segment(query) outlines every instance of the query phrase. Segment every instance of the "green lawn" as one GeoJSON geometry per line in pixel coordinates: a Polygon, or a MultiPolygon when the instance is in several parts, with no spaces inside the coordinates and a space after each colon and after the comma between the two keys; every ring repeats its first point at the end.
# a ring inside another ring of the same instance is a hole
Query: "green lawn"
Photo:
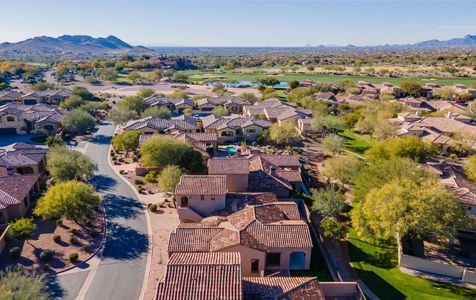
{"type": "Polygon", "coordinates": [[[409,275],[401,272],[397,265],[397,252],[395,243],[380,243],[372,244],[362,240],[358,236],[352,229],[349,234],[349,252],[353,266],[356,269],[359,276],[376,295],[383,299],[476,299],[476,290],[453,285],[440,283],[409,275]]]}
{"type": "MultiPolygon", "coordinates": [[[[372,83],[376,83],[389,82],[397,85],[408,80],[414,80],[423,84],[430,82],[435,82],[444,85],[451,85],[455,83],[470,84],[476,81],[476,78],[472,77],[446,78],[424,77],[411,77],[393,78],[383,77],[361,76],[355,76],[337,75],[318,73],[306,73],[302,74],[287,74],[271,75],[272,76],[282,81],[298,80],[299,81],[310,79],[319,82],[327,82],[331,83],[336,82],[340,82],[344,80],[351,80],[355,82],[362,80],[372,83]]],[[[263,78],[270,75],[262,72],[250,73],[218,72],[212,72],[206,73],[199,71],[181,71],[179,72],[188,75],[190,81],[203,81],[209,79],[226,79],[238,81],[254,81],[258,78],[263,78]]]]}
{"type": "Polygon", "coordinates": [[[347,140],[347,147],[346,147],[349,151],[354,152],[361,155],[368,149],[376,143],[378,141],[367,135],[358,134],[350,129],[347,129],[342,132],[338,134],[343,137],[347,140]]]}

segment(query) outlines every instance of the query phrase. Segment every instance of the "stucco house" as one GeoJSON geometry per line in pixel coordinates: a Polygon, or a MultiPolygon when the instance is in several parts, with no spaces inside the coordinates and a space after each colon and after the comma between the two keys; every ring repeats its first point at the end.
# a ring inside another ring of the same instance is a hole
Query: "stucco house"
{"type": "Polygon", "coordinates": [[[145,104],[151,107],[157,106],[158,107],[167,107],[170,111],[175,112],[182,113],[185,109],[189,108],[193,108],[193,102],[191,99],[179,98],[164,97],[156,96],[152,96],[145,99],[144,100],[145,104]]]}
{"type": "Polygon", "coordinates": [[[45,104],[27,105],[22,105],[14,103],[8,103],[0,107],[0,135],[8,135],[44,132],[51,135],[56,133],[61,126],[61,120],[64,114],[64,110],[45,104]]]}
{"type": "Polygon", "coordinates": [[[267,272],[272,272],[290,270],[304,270],[310,268],[310,261],[313,244],[308,225],[301,217],[298,206],[295,202],[276,202],[267,204],[252,206],[247,206],[243,209],[225,217],[211,217],[203,219],[199,224],[182,223],[177,227],[175,232],[171,234],[168,249],[169,255],[179,252],[239,252],[242,260],[242,273],[246,276],[262,276],[267,272]]]}
{"type": "Polygon", "coordinates": [[[19,99],[23,105],[31,105],[43,103],[44,104],[59,104],[73,94],[73,92],[65,89],[61,90],[51,90],[49,89],[44,91],[33,91],[24,95],[22,95],[19,99]]]}
{"type": "Polygon", "coordinates": [[[263,134],[265,130],[271,127],[272,123],[264,119],[234,115],[229,117],[216,117],[214,114],[209,116],[203,117],[201,119],[203,126],[204,132],[214,132],[218,134],[218,143],[231,142],[236,142],[242,140],[253,141],[263,134]]]}
{"type": "Polygon", "coordinates": [[[165,272],[158,284],[155,300],[187,300],[191,299],[198,300],[223,299],[230,300],[266,300],[270,299],[305,300],[346,299],[353,300],[366,299],[356,282],[321,282],[315,277],[290,277],[275,275],[264,277],[249,277],[242,273],[241,266],[242,262],[240,253],[234,252],[200,252],[196,253],[176,253],[171,256],[165,268],[165,272]]]}
{"type": "Polygon", "coordinates": [[[249,172],[249,162],[247,159],[239,158],[216,158],[208,160],[208,175],[226,175],[226,180],[227,190],[230,192],[245,192],[248,190],[249,172]]]}
{"type": "Polygon", "coordinates": [[[199,132],[199,128],[196,126],[195,122],[192,122],[187,119],[177,118],[165,119],[150,117],[140,119],[136,120],[132,120],[128,122],[122,127],[121,131],[136,130],[140,131],[144,134],[161,134],[184,133],[194,133],[199,132]]]}
{"type": "Polygon", "coordinates": [[[40,174],[19,175],[13,173],[13,171],[6,175],[0,175],[0,223],[6,223],[10,220],[23,217],[26,213],[32,201],[38,196],[40,189],[38,181],[40,174]]]}
{"type": "Polygon", "coordinates": [[[8,103],[13,103],[17,102],[20,98],[22,94],[18,92],[11,90],[10,91],[6,91],[0,92],[0,105],[2,105],[8,103]]]}
{"type": "Polygon", "coordinates": [[[244,99],[240,97],[234,96],[222,96],[224,97],[219,97],[199,99],[196,104],[197,108],[202,111],[211,111],[217,106],[223,106],[232,114],[238,114],[242,112],[243,106],[251,104],[244,99]]]}
{"type": "Polygon", "coordinates": [[[280,198],[288,198],[291,190],[302,190],[301,164],[296,156],[288,155],[267,155],[259,153],[246,156],[226,158],[215,158],[208,160],[208,175],[226,175],[226,184],[228,192],[272,192],[280,198]]]}
{"type": "Polygon", "coordinates": [[[38,174],[43,175],[46,171],[46,159],[47,149],[27,144],[20,143],[16,143],[0,149],[0,176],[7,175],[11,171],[16,174],[38,174]]]}
{"type": "Polygon", "coordinates": [[[226,204],[225,200],[227,191],[226,184],[226,176],[220,175],[183,175],[176,187],[175,191],[175,195],[179,218],[183,222],[196,222],[201,220],[215,211],[225,208],[226,204]]]}

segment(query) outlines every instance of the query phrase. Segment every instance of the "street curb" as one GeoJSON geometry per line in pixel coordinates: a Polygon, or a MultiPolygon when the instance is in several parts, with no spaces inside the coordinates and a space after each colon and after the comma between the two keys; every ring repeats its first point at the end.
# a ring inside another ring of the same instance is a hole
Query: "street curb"
{"type": "MultiPolygon", "coordinates": [[[[152,229],[151,223],[150,216],[148,209],[146,207],[145,214],[147,223],[148,237],[148,241],[149,245],[147,262],[146,266],[145,275],[143,282],[139,299],[144,299],[145,292],[146,290],[150,275],[151,262],[153,250],[152,229]]],[[[140,195],[135,187],[127,180],[113,167],[111,158],[110,153],[113,147],[111,143],[108,152],[108,163],[110,167],[116,175],[132,189],[136,195],[140,203],[143,204],[140,200],[140,195]]],[[[117,132],[117,127],[116,130],[117,132]]]]}
{"type": "MultiPolygon", "coordinates": [[[[80,264],[85,263],[92,259],[94,257],[98,255],[103,249],[105,244],[107,233],[107,221],[106,212],[103,201],[101,201],[101,207],[103,211],[103,219],[104,223],[103,228],[103,237],[99,246],[98,249],[87,258],[83,261],[80,264]]],[[[79,267],[80,263],[79,265],[74,265],[71,267],[56,273],[52,274],[52,276],[58,275],[72,270],[75,268],[79,267]]],[[[84,149],[84,153],[88,147],[90,143],[90,141],[88,141],[84,149]]],[[[85,154],[81,152],[84,156],[85,154]]]]}
{"type": "Polygon", "coordinates": [[[88,257],[79,264],[75,265],[61,271],[60,271],[50,275],[52,276],[59,275],[72,270],[72,269],[77,268],[82,264],[87,262],[97,255],[102,251],[105,244],[106,239],[107,221],[105,208],[101,200],[101,205],[103,212],[104,225],[103,228],[103,238],[102,238],[99,246],[97,250],[94,252],[88,257]]]}

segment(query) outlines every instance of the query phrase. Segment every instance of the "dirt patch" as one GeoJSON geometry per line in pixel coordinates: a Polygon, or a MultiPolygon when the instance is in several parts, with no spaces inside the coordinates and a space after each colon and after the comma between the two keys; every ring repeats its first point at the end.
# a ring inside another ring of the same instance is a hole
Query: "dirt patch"
{"type": "Polygon", "coordinates": [[[55,273],[60,272],[75,265],[68,260],[70,254],[74,253],[78,253],[78,259],[76,265],[88,259],[100,247],[104,232],[104,215],[102,210],[93,214],[89,220],[80,225],[72,221],[67,220],[63,220],[62,224],[58,224],[54,221],[50,220],[45,221],[39,218],[33,219],[37,227],[31,239],[26,241],[10,240],[2,253],[0,257],[0,266],[2,269],[10,266],[18,265],[26,269],[42,272],[55,273]],[[21,249],[20,257],[16,259],[10,257],[9,252],[13,247],[17,247],[21,249]],[[43,253],[51,251],[51,258],[44,260],[41,259],[43,253]]]}

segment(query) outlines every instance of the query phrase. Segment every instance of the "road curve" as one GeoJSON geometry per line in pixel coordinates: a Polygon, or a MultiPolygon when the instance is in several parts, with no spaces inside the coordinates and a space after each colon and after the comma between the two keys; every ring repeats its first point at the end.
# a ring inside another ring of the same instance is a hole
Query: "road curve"
{"type": "Polygon", "coordinates": [[[99,256],[100,260],[97,269],[57,276],[59,288],[63,290],[61,298],[74,299],[78,296],[79,290],[84,290],[81,298],[94,300],[103,299],[139,300],[145,274],[148,255],[148,235],[147,222],[144,208],[137,198],[134,191],[120,178],[114,172],[109,165],[108,160],[110,142],[114,132],[114,125],[107,123],[98,126],[98,130],[84,152],[98,164],[98,170],[91,182],[102,195],[106,212],[107,224],[107,230],[106,241],[102,252],[99,256]],[[84,280],[88,275],[93,280],[84,280]]]}

